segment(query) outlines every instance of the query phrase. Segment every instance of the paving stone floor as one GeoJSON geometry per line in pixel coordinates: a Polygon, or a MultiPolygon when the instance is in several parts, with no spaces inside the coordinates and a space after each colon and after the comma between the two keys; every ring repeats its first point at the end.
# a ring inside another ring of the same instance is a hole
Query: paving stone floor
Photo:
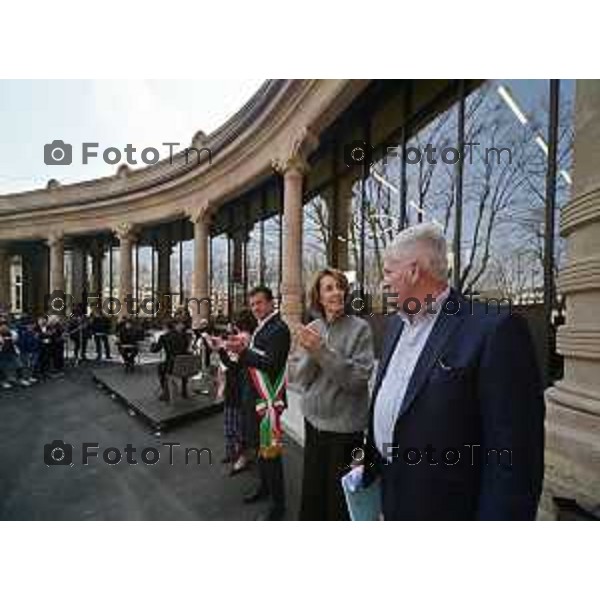
{"type": "MultiPolygon", "coordinates": [[[[220,462],[223,455],[222,412],[174,428],[158,437],[143,419],[130,416],[125,408],[93,383],[91,366],[72,369],[62,378],[36,384],[31,388],[0,391],[0,520],[121,520],[125,519],[172,520],[253,520],[265,509],[264,505],[245,505],[240,501],[244,493],[254,488],[257,475],[251,471],[230,478],[220,462]],[[45,466],[44,445],[58,439],[73,445],[73,466],[45,466]],[[102,451],[111,446],[121,450],[123,457],[119,464],[112,466],[102,462],[102,451]],[[82,442],[99,444],[99,457],[90,459],[90,465],[82,465],[82,442]],[[147,447],[160,449],[160,461],[155,465],[144,465],[141,460],[142,450],[147,447]],[[190,463],[185,465],[185,448],[209,448],[212,460],[210,465],[207,452],[201,453],[201,465],[195,463],[196,453],[190,453],[190,463]],[[139,464],[129,466],[123,449],[129,443],[138,450],[133,457],[139,464]],[[169,464],[169,448],[160,445],[167,442],[182,444],[173,448],[173,465],[169,464]]],[[[284,458],[289,519],[296,519],[301,482],[301,448],[289,440],[284,458]]]]}

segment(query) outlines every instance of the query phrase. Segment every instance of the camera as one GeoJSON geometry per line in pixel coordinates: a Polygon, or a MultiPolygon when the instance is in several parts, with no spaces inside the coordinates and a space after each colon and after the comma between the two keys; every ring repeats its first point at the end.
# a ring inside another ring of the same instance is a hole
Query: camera
{"type": "Polygon", "coordinates": [[[345,164],[349,167],[360,165],[369,165],[374,161],[372,160],[373,148],[369,144],[361,140],[356,140],[348,144],[345,144],[343,150],[344,160],[345,164]]]}
{"type": "Polygon", "coordinates": [[[44,145],[44,163],[47,165],[70,165],[72,162],[72,144],[67,144],[61,140],[55,140],[51,143],[44,145]]]}
{"type": "Polygon", "coordinates": [[[73,297],[59,290],[53,290],[51,293],[44,296],[44,310],[47,316],[54,315],[71,316],[73,304],[73,297]]]}
{"type": "Polygon", "coordinates": [[[50,443],[44,445],[44,461],[47,466],[70,466],[73,464],[72,460],[73,446],[70,444],[66,444],[61,440],[55,440],[50,443]]]}

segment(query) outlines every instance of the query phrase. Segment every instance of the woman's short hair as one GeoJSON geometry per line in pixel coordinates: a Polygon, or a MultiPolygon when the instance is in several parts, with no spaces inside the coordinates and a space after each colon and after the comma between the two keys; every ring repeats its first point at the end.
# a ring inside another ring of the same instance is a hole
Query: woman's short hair
{"type": "Polygon", "coordinates": [[[314,311],[324,317],[324,310],[320,300],[320,288],[321,280],[326,276],[331,276],[342,288],[344,292],[344,300],[346,299],[350,288],[348,280],[345,274],[339,270],[331,267],[327,267],[319,271],[315,276],[309,293],[310,295],[310,308],[314,311]]]}
{"type": "Polygon", "coordinates": [[[257,325],[256,320],[252,313],[249,309],[241,309],[236,315],[234,319],[234,326],[241,331],[249,333],[253,333],[257,325]]]}

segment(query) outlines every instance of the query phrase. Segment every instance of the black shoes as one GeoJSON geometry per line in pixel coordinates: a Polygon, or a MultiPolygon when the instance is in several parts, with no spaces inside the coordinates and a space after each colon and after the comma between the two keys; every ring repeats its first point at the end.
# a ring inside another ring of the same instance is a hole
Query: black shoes
{"type": "Polygon", "coordinates": [[[279,521],[284,519],[285,513],[285,508],[273,505],[264,513],[258,516],[256,520],[263,521],[279,521]]]}
{"type": "Polygon", "coordinates": [[[254,491],[244,496],[243,501],[246,504],[250,504],[255,503],[259,501],[268,497],[268,491],[261,487],[259,487],[254,491]]]}

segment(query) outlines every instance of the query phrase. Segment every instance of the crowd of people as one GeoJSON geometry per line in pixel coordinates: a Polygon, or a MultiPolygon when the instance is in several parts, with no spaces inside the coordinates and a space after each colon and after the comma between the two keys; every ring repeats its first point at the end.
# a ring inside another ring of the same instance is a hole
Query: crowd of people
{"type": "MultiPolygon", "coordinates": [[[[324,268],[316,276],[310,292],[310,309],[314,318],[291,331],[275,307],[272,290],[260,285],[249,293],[249,305],[229,322],[207,323],[193,331],[188,313],[178,312],[151,346],[151,351],[164,353],[158,369],[163,401],[171,401],[167,379],[174,374],[179,357],[201,353],[205,370],[211,355],[218,358],[224,413],[224,462],[233,476],[256,465],[257,485],[243,500],[248,503],[267,501],[263,519],[279,520],[286,514],[283,456],[284,449],[282,416],[287,407],[287,378],[297,385],[304,422],[304,461],[300,520],[344,520],[350,517],[340,479],[352,470],[363,490],[379,481],[382,519],[535,519],[543,477],[544,421],[543,387],[528,326],[522,318],[505,310],[494,312],[471,303],[449,285],[447,249],[443,234],[431,225],[420,225],[403,230],[384,253],[384,286],[399,298],[398,310],[387,317],[378,370],[369,322],[346,311],[350,288],[345,274],[333,268],[324,268]],[[510,454],[510,464],[489,461],[489,452],[510,454]],[[411,311],[401,299],[415,299],[420,308],[411,311]],[[471,447],[470,460],[460,460],[460,449],[471,447]]],[[[59,318],[0,320],[0,385],[29,385],[64,370],[65,342],[71,341],[75,363],[87,360],[88,341],[94,337],[97,360],[110,357],[111,320],[98,311],[90,317],[78,310],[63,324],[59,318]]],[[[123,318],[116,327],[117,345],[127,372],[133,371],[143,330],[139,321],[123,318]]],[[[183,374],[182,395],[188,397],[187,378],[183,374]]]]}
{"type": "Polygon", "coordinates": [[[18,320],[13,320],[7,315],[1,315],[0,320],[0,388],[5,390],[15,386],[27,387],[60,372],[64,369],[64,330],[59,318],[40,318],[36,321],[27,317],[23,317],[18,320]]]}

